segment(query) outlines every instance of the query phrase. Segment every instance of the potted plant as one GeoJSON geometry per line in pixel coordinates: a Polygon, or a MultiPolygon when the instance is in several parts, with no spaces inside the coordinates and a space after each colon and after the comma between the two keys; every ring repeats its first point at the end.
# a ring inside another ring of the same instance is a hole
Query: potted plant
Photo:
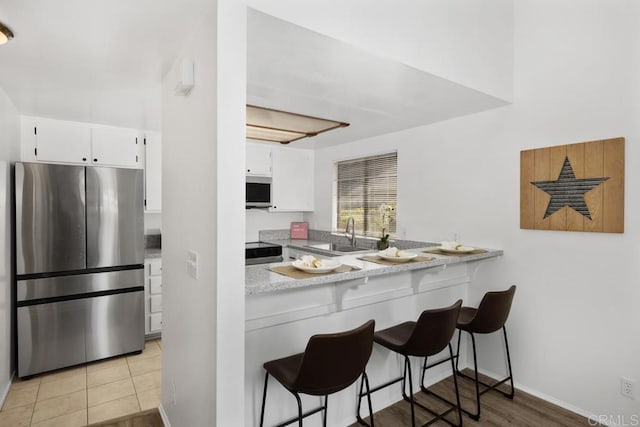
{"type": "Polygon", "coordinates": [[[382,203],[379,208],[379,212],[381,217],[381,221],[382,229],[381,238],[377,242],[377,250],[383,250],[389,248],[389,239],[390,235],[387,233],[387,229],[393,220],[394,208],[393,206],[382,203]]]}

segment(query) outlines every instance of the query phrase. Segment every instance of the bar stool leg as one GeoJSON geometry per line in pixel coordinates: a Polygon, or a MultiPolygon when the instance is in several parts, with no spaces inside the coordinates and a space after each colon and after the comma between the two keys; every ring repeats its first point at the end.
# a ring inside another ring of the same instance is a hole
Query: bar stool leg
{"type": "Polygon", "coordinates": [[[298,421],[299,427],[303,427],[303,417],[301,400],[299,396],[299,394],[294,392],[295,393],[293,393],[296,398],[298,407],[298,421]]]}
{"type": "Polygon", "coordinates": [[[325,395],[324,409],[323,414],[323,426],[326,427],[327,425],[327,421],[328,395],[325,395]]]}
{"type": "Polygon", "coordinates": [[[408,356],[404,356],[405,360],[405,367],[403,377],[402,390],[403,398],[410,402],[411,408],[412,423],[412,427],[415,427],[415,411],[414,406],[412,381],[411,366],[410,361],[408,356]],[[408,373],[409,391],[408,396],[405,390],[405,379],[407,376],[408,373]]]}
{"type": "Polygon", "coordinates": [[[266,372],[264,386],[262,403],[261,412],[260,423],[260,427],[262,427],[264,423],[264,418],[266,399],[268,382],[269,374],[270,373],[266,372]]]}
{"type": "Polygon", "coordinates": [[[459,367],[458,368],[459,360],[459,356],[461,340],[461,330],[458,330],[458,334],[457,347],[456,355],[455,372],[459,374],[460,374],[459,367]]]}
{"type": "Polygon", "coordinates": [[[452,373],[454,381],[454,385],[456,397],[457,410],[458,416],[458,426],[462,426],[462,415],[460,398],[457,377],[456,372],[456,368],[453,361],[453,352],[451,344],[448,344],[449,349],[451,361],[452,373]]]}
{"type": "Polygon", "coordinates": [[[473,333],[470,334],[472,341],[473,356],[474,362],[475,379],[476,399],[477,412],[474,414],[469,413],[470,417],[475,420],[479,420],[480,416],[480,397],[479,384],[478,368],[477,359],[475,338],[473,333]]]}
{"type": "Polygon", "coordinates": [[[362,425],[369,427],[374,427],[373,411],[372,409],[371,392],[368,377],[366,373],[367,372],[363,372],[361,380],[360,390],[358,395],[357,416],[357,422],[362,425]],[[370,423],[368,425],[360,415],[361,400],[364,395],[363,389],[366,385],[366,394],[368,403],[370,423]]]}
{"type": "Polygon", "coordinates": [[[506,352],[509,374],[511,388],[511,392],[508,394],[503,393],[504,395],[510,399],[513,399],[514,397],[515,392],[514,385],[510,355],[507,337],[506,328],[507,327],[503,326],[503,332],[505,343],[506,352]]]}

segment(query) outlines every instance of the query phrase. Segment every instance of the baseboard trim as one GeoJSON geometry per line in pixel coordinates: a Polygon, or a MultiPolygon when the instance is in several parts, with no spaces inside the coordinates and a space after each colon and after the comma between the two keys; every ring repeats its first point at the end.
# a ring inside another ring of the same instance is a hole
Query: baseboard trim
{"type": "Polygon", "coordinates": [[[158,407],[158,408],[161,418],[165,427],[171,427],[171,423],[170,423],[167,415],[162,404],[158,407]]]}
{"type": "Polygon", "coordinates": [[[13,372],[10,376],[9,382],[6,384],[4,388],[0,394],[0,408],[2,408],[8,395],[9,391],[15,375],[13,372]]]}

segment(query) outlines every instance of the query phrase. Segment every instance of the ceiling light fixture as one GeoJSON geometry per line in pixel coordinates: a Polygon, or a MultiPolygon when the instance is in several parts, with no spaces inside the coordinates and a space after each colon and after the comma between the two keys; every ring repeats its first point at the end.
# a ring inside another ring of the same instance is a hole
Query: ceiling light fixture
{"type": "Polygon", "coordinates": [[[0,21],[0,45],[7,43],[8,41],[14,37],[14,36],[11,30],[2,23],[0,21]]]}
{"type": "Polygon", "coordinates": [[[320,133],[341,127],[349,126],[348,123],[325,119],[261,107],[248,105],[246,107],[246,137],[250,139],[278,142],[282,144],[286,144],[307,137],[312,137],[320,133]]]}

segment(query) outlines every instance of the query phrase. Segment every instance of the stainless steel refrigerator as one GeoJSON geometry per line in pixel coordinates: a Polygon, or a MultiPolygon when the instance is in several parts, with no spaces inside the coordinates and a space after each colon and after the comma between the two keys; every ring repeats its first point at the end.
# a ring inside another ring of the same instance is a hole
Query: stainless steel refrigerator
{"type": "Polygon", "coordinates": [[[72,166],[35,163],[17,163],[15,169],[16,286],[15,293],[18,377],[22,377],[118,355],[141,351],[144,346],[144,273],[143,176],[141,170],[115,168],[72,166]]]}

